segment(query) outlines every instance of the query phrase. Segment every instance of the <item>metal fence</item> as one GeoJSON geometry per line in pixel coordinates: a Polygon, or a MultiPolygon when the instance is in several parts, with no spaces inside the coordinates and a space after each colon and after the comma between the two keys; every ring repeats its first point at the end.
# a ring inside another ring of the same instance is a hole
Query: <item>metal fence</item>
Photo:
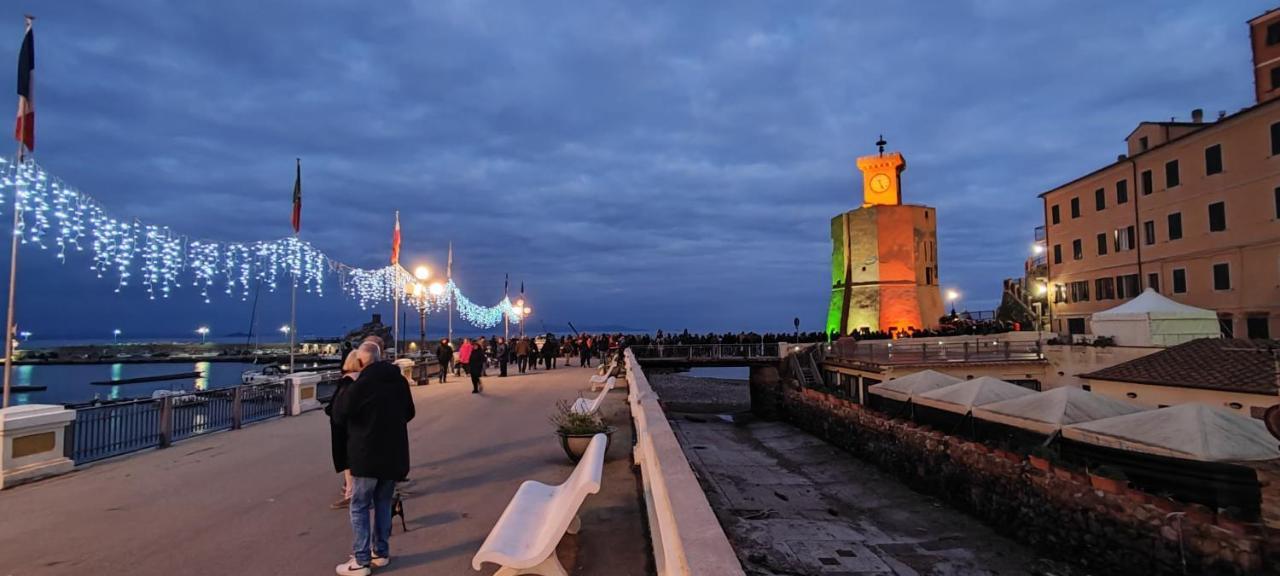
{"type": "Polygon", "coordinates": [[[286,403],[287,383],[273,383],[241,386],[175,395],[156,399],[145,399],[77,409],[66,454],[78,465],[150,448],[167,446],[173,442],[212,432],[238,428],[244,423],[256,422],[283,415],[286,403]]]}
{"type": "Polygon", "coordinates": [[[69,457],[78,464],[99,460],[144,449],[158,446],[160,435],[160,401],[145,399],[76,410],[76,417],[69,436],[72,440],[68,446],[69,457]]]}
{"type": "Polygon", "coordinates": [[[1016,341],[976,338],[972,340],[929,343],[925,342],[867,341],[841,340],[833,343],[827,355],[828,359],[860,361],[875,364],[917,364],[955,362],[984,362],[1035,361],[1044,358],[1038,341],[1016,341]]]}
{"type": "Polygon", "coordinates": [[[779,358],[779,347],[787,344],[775,343],[755,343],[753,344],[713,344],[691,345],[643,345],[633,346],[629,348],[638,359],[724,359],[747,358],[779,358]]]}

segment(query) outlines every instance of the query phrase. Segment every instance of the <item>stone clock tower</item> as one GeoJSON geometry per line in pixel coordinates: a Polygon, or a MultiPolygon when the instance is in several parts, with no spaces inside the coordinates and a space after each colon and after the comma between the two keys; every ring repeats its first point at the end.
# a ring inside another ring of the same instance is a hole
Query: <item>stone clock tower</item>
{"type": "Polygon", "coordinates": [[[842,335],[866,331],[901,332],[936,327],[944,311],[938,281],[936,210],[930,206],[902,204],[901,175],[907,166],[900,152],[884,152],[885,140],[877,141],[880,153],[858,158],[857,165],[863,176],[863,201],[861,207],[834,217],[831,222],[832,251],[832,290],[826,331],[842,335]]]}

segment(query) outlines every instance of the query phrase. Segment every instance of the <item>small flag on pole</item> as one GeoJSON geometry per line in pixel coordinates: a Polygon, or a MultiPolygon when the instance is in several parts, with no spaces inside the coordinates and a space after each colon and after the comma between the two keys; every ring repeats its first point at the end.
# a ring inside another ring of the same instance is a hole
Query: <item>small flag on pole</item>
{"type": "Polygon", "coordinates": [[[395,226],[393,234],[392,242],[391,265],[398,265],[400,252],[401,240],[401,234],[399,218],[399,214],[396,210],[395,217],[395,226]]]}
{"type": "Polygon", "coordinates": [[[509,289],[509,273],[505,273],[507,274],[504,274],[504,296],[508,293],[509,289]]]}
{"type": "Polygon", "coordinates": [[[447,266],[447,279],[451,280],[452,274],[451,274],[453,259],[452,242],[449,243],[447,266]]]}
{"type": "Polygon", "coordinates": [[[296,235],[300,230],[302,202],[301,173],[300,170],[300,159],[297,160],[295,184],[293,190],[292,227],[296,235]]]}
{"type": "Polygon", "coordinates": [[[522,280],[520,287],[520,294],[523,295],[525,291],[524,287],[524,283],[522,280]]]}
{"type": "Polygon", "coordinates": [[[25,151],[34,151],[35,140],[34,82],[33,76],[35,65],[33,23],[34,17],[27,16],[25,36],[19,54],[17,84],[18,104],[15,128],[15,139],[23,144],[19,149],[19,161],[23,159],[25,151]]]}

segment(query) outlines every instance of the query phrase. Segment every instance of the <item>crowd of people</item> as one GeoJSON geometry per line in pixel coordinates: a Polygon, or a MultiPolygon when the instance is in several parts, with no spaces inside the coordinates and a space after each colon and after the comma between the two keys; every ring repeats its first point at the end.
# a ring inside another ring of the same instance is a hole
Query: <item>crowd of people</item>
{"type": "Polygon", "coordinates": [[[521,375],[541,367],[545,370],[556,369],[559,365],[568,366],[576,359],[579,366],[591,367],[592,361],[625,344],[623,335],[580,334],[558,337],[549,333],[541,336],[513,338],[509,341],[503,337],[464,338],[456,345],[447,338],[441,339],[433,352],[441,366],[437,377],[440,383],[446,382],[450,372],[457,378],[464,374],[470,378],[474,394],[483,391],[482,378],[487,375],[490,368],[497,368],[499,377],[507,377],[511,365],[521,375]]]}

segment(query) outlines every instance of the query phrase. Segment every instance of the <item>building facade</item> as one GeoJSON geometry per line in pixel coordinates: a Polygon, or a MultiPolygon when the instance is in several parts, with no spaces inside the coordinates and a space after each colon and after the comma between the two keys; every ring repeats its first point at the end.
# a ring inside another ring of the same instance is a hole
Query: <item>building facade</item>
{"type": "Polygon", "coordinates": [[[902,204],[900,178],[906,162],[898,152],[884,153],[882,140],[880,154],[858,158],[858,166],[863,175],[863,203],[861,207],[834,217],[831,222],[832,252],[832,291],[826,332],[844,335],[856,332],[899,332],[936,327],[944,311],[938,282],[936,209],[927,206],[902,204]]]}
{"type": "Polygon", "coordinates": [[[1188,121],[1143,122],[1126,137],[1128,151],[1115,162],[1042,194],[1044,214],[1051,329],[1062,334],[1090,333],[1089,315],[1129,300],[1148,287],[1184,304],[1216,310],[1225,337],[1271,338],[1280,333],[1280,99],[1280,12],[1272,11],[1250,22],[1253,40],[1257,102],[1249,108],[1206,121],[1201,110],[1193,110],[1188,121]]]}

